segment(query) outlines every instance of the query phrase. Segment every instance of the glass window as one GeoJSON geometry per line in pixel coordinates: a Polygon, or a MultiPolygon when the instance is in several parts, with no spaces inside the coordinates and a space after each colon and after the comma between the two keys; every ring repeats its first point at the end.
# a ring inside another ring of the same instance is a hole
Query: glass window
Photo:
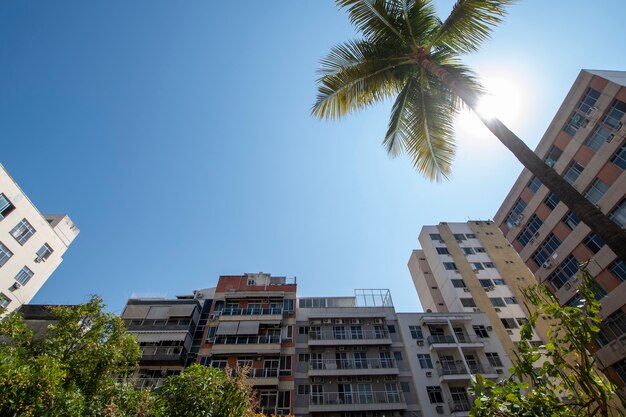
{"type": "Polygon", "coordinates": [[[402,352],[400,351],[394,351],[393,354],[394,358],[396,361],[400,361],[403,360],[402,352]]]}
{"type": "Polygon", "coordinates": [[[466,286],[465,282],[461,279],[451,279],[451,281],[453,285],[453,287],[458,288],[466,288],[466,286]]]}
{"type": "Polygon", "coordinates": [[[544,161],[548,166],[553,167],[558,159],[561,155],[563,151],[554,145],[552,145],[549,149],[544,159],[544,161]]]}
{"type": "Polygon", "coordinates": [[[506,304],[518,304],[518,302],[516,298],[514,297],[504,297],[504,300],[506,304]]]}
{"type": "Polygon", "coordinates": [[[28,268],[28,267],[24,266],[18,273],[15,277],[15,280],[22,285],[24,285],[31,279],[34,274],[33,271],[28,268]]]}
{"type": "Polygon", "coordinates": [[[11,213],[15,208],[15,207],[3,193],[0,193],[0,220],[4,219],[7,215],[11,213]]]}
{"type": "Polygon", "coordinates": [[[584,169],[584,167],[580,164],[574,160],[568,165],[568,166],[566,170],[564,171],[563,175],[564,179],[568,181],[572,185],[577,179],[580,175],[584,169]]]}
{"type": "Polygon", "coordinates": [[[481,325],[475,325],[474,324],[473,329],[476,335],[477,336],[481,338],[488,338],[489,336],[488,332],[485,326],[481,325]]]}
{"type": "Polygon", "coordinates": [[[623,261],[619,260],[617,260],[611,264],[608,268],[613,275],[621,282],[626,281],[626,266],[623,261]]]}
{"type": "Polygon", "coordinates": [[[11,301],[5,294],[1,293],[0,294],[0,309],[6,309],[10,303],[11,301]]]}
{"type": "Polygon", "coordinates": [[[431,239],[432,240],[436,240],[440,241],[443,240],[440,234],[438,234],[432,233],[434,234],[429,234],[429,235],[431,239]]]}
{"type": "Polygon", "coordinates": [[[526,204],[520,197],[516,202],[511,210],[507,216],[505,220],[506,226],[510,229],[515,226],[519,225],[519,221],[521,220],[523,211],[526,207],[526,204]]]}
{"type": "Polygon", "coordinates": [[[554,193],[550,192],[543,201],[546,206],[552,210],[557,206],[560,201],[558,197],[553,194],[554,193]]]}
{"type": "Polygon", "coordinates": [[[301,385],[297,385],[297,395],[309,395],[310,391],[310,385],[300,384],[301,385]]]}
{"type": "Polygon", "coordinates": [[[526,246],[533,237],[537,232],[543,223],[543,221],[535,214],[532,215],[527,224],[518,236],[517,239],[522,246],[526,246]]]}
{"type": "Polygon", "coordinates": [[[542,266],[556,250],[560,246],[561,242],[554,234],[555,233],[550,233],[542,245],[535,252],[532,256],[533,261],[538,265],[536,266],[542,266]]]}
{"type": "Polygon", "coordinates": [[[595,253],[599,252],[602,247],[605,243],[604,242],[601,238],[594,233],[592,232],[587,236],[583,242],[583,243],[589,250],[595,254],[595,253]]]}
{"type": "Polygon", "coordinates": [[[571,230],[575,229],[576,227],[580,222],[579,218],[572,212],[568,211],[563,218],[562,221],[567,227],[571,230]]]}
{"type": "Polygon", "coordinates": [[[400,381],[400,385],[401,389],[404,393],[409,393],[410,391],[410,386],[409,382],[405,381],[400,381]]]}
{"type": "Polygon", "coordinates": [[[474,249],[476,253],[484,253],[486,252],[484,248],[482,247],[475,247],[474,249]]]}
{"type": "Polygon", "coordinates": [[[475,301],[471,298],[460,298],[460,300],[463,306],[466,307],[476,307],[475,301]]]}
{"type": "Polygon", "coordinates": [[[474,254],[474,249],[470,247],[465,247],[463,248],[462,248],[465,255],[470,255],[474,254]]]}
{"type": "Polygon", "coordinates": [[[616,152],[613,156],[611,160],[611,162],[623,170],[626,169],[626,141],[616,152]]]}
{"type": "Polygon", "coordinates": [[[527,186],[532,192],[537,192],[541,186],[542,184],[540,180],[536,177],[534,175],[528,183],[527,186]]]}
{"type": "Polygon", "coordinates": [[[20,245],[24,245],[30,238],[35,232],[35,230],[32,226],[26,219],[22,219],[11,231],[10,233],[17,241],[20,245]]]}
{"type": "Polygon", "coordinates": [[[495,266],[493,262],[484,262],[483,264],[485,268],[495,268],[495,266]]]}
{"type": "Polygon", "coordinates": [[[444,262],[443,264],[445,269],[448,270],[457,270],[457,267],[455,263],[453,262],[444,262]]]}
{"type": "Polygon", "coordinates": [[[472,262],[471,265],[473,270],[484,270],[482,263],[478,262],[472,262]]]}
{"type": "Polygon", "coordinates": [[[13,255],[13,254],[5,245],[0,242],[0,267],[4,265],[13,255]]]}
{"type": "Polygon", "coordinates": [[[463,234],[454,234],[455,239],[458,241],[462,241],[466,239],[465,235],[463,234]]]}
{"type": "Polygon", "coordinates": [[[506,285],[505,281],[502,279],[493,279],[494,286],[495,285],[506,285]]]}
{"type": "Polygon", "coordinates": [[[491,302],[494,307],[505,307],[506,305],[503,299],[499,297],[495,297],[493,298],[489,298],[491,302]]]}
{"type": "Polygon", "coordinates": [[[546,279],[557,289],[561,288],[564,284],[570,280],[578,271],[578,261],[573,255],[569,255],[546,279]]]}
{"type": "Polygon", "coordinates": [[[479,279],[479,281],[483,288],[487,288],[493,286],[493,282],[489,279],[479,279]]]}
{"type": "Polygon", "coordinates": [[[50,257],[54,251],[47,243],[44,243],[42,247],[37,251],[37,258],[44,261],[50,257]]]}
{"type": "Polygon", "coordinates": [[[511,318],[501,318],[500,320],[506,329],[514,329],[518,328],[518,325],[515,319],[511,318]]]}
{"type": "Polygon", "coordinates": [[[593,204],[597,204],[598,202],[606,192],[610,186],[598,178],[596,178],[587,190],[584,196],[593,204]]]}
{"type": "Polygon", "coordinates": [[[427,386],[427,392],[429,399],[430,403],[443,403],[443,397],[441,387],[437,386],[427,386]]]}
{"type": "Polygon", "coordinates": [[[598,124],[594,130],[589,136],[584,144],[595,152],[599,150],[603,143],[609,142],[613,139],[614,135],[611,130],[605,126],[598,124]]]}
{"type": "Polygon", "coordinates": [[[589,122],[586,116],[590,115],[600,95],[599,91],[589,87],[581,99],[566,125],[565,124],[564,130],[572,135],[576,133],[580,127],[584,127],[589,122]]]}
{"type": "Polygon", "coordinates": [[[613,313],[602,322],[600,326],[601,330],[597,335],[597,341],[600,346],[604,346],[613,340],[620,337],[626,333],[626,314],[620,309],[613,313]]]}
{"type": "Polygon", "coordinates": [[[388,324],[390,325],[386,326],[388,327],[388,331],[391,335],[391,333],[396,333],[395,325],[388,324]]]}
{"type": "Polygon", "coordinates": [[[467,239],[476,239],[476,238],[475,234],[467,234],[465,235],[467,239]]]}
{"type": "Polygon", "coordinates": [[[438,254],[445,254],[445,255],[449,254],[449,250],[445,247],[437,247],[436,250],[438,254]]]}
{"type": "Polygon", "coordinates": [[[411,335],[412,338],[416,340],[422,340],[423,338],[423,334],[421,326],[411,325],[409,328],[411,335]]]}
{"type": "Polygon", "coordinates": [[[485,354],[487,358],[490,365],[496,367],[500,367],[504,366],[497,352],[486,352],[485,354]]]}
{"type": "Polygon", "coordinates": [[[609,217],[622,228],[626,225],[626,199],[622,199],[620,203],[610,212],[609,217]]]}
{"type": "Polygon", "coordinates": [[[417,354],[417,357],[421,368],[424,369],[432,369],[433,365],[432,360],[430,354],[417,354]]]}
{"type": "Polygon", "coordinates": [[[619,130],[621,126],[621,120],[624,115],[626,111],[626,103],[616,99],[612,102],[611,106],[607,112],[602,119],[602,123],[614,129],[619,130]]]}

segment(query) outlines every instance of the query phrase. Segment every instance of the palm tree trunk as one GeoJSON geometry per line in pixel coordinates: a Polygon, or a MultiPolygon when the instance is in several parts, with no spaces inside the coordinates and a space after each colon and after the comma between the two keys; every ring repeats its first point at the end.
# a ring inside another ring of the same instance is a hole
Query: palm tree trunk
{"type": "Polygon", "coordinates": [[[620,260],[626,263],[626,232],[584,197],[568,182],[553,169],[547,165],[518,137],[497,118],[487,118],[477,112],[478,98],[477,94],[467,89],[456,77],[426,58],[422,58],[417,61],[422,68],[438,78],[451,89],[474,111],[489,130],[513,153],[515,157],[553,193],[615,253],[620,260]]]}

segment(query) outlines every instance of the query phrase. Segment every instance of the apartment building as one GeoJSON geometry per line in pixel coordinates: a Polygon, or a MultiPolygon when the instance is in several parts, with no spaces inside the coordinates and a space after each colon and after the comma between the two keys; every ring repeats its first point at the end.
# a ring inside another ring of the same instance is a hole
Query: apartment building
{"type": "Polygon", "coordinates": [[[295,355],[294,329],[296,318],[295,304],[297,287],[295,278],[277,277],[262,273],[237,276],[220,276],[214,293],[204,337],[199,349],[197,361],[203,365],[229,369],[244,368],[248,369],[248,378],[258,395],[260,411],[270,415],[293,415],[294,372],[293,368],[295,355]]]}
{"type": "Polygon", "coordinates": [[[29,302],[63,260],[62,256],[79,233],[79,229],[73,223],[67,215],[42,215],[1,164],[0,166],[0,309],[10,312],[29,302]]]}
{"type": "MultiPolygon", "coordinates": [[[[516,181],[494,217],[494,221],[538,281],[546,284],[558,298],[562,305],[578,305],[575,276],[580,263],[589,261],[588,268],[595,277],[599,287],[604,321],[598,341],[597,357],[618,385],[626,385],[626,271],[626,267],[605,244],[525,168],[516,181]]],[[[626,109],[626,72],[582,70],[574,83],[535,151],[542,158],[587,198],[623,228],[626,223],[626,143],[624,139],[626,131],[622,126],[626,109]]]]}
{"type": "MultiPolygon", "coordinates": [[[[435,226],[424,226],[419,235],[419,241],[422,249],[413,251],[408,262],[408,266],[423,308],[428,312],[451,312],[458,313],[483,312],[489,321],[493,336],[497,337],[504,348],[508,357],[515,357],[516,345],[520,340],[520,326],[526,321],[527,313],[520,302],[523,298],[521,289],[536,282],[534,276],[522,261],[518,254],[502,234],[499,228],[492,221],[470,221],[462,223],[441,223],[435,226]]],[[[541,344],[547,332],[547,323],[540,321],[536,324],[538,332],[533,343],[541,344]]]]}

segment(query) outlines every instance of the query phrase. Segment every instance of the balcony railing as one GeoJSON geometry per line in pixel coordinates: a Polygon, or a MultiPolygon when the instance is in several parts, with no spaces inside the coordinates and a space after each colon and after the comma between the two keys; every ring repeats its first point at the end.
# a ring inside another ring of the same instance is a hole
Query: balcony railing
{"type": "Polygon", "coordinates": [[[164,329],[184,329],[189,328],[192,324],[192,320],[187,318],[185,319],[126,319],[125,322],[126,325],[129,330],[134,330],[149,327],[147,328],[164,329]]]}
{"type": "Polygon", "coordinates": [[[251,378],[274,378],[278,377],[280,371],[276,368],[250,368],[248,371],[248,377],[251,378]]]}
{"type": "Polygon", "coordinates": [[[275,344],[281,342],[281,336],[277,335],[269,335],[267,336],[219,336],[209,339],[208,341],[217,345],[222,344],[237,344],[235,345],[244,344],[275,344]]]}
{"type": "Polygon", "coordinates": [[[449,405],[451,413],[458,412],[466,412],[471,410],[472,406],[470,402],[469,398],[462,398],[458,399],[449,401],[449,405]]]}
{"type": "Polygon", "coordinates": [[[226,316],[264,315],[276,315],[283,314],[283,308],[224,308],[221,312],[217,311],[215,314],[226,316]]]}
{"type": "Polygon", "coordinates": [[[324,331],[309,331],[309,340],[367,340],[388,339],[390,338],[388,330],[365,330],[358,332],[346,332],[324,331]]]}
{"type": "Polygon", "coordinates": [[[158,388],[163,385],[166,379],[164,378],[138,378],[134,380],[134,386],[141,389],[146,388],[158,388]]]}
{"type": "Polygon", "coordinates": [[[383,369],[396,368],[397,366],[394,359],[390,358],[380,359],[369,359],[356,359],[352,360],[342,359],[333,359],[311,360],[309,364],[309,370],[342,370],[375,369],[383,369]]]}
{"type": "MultiPolygon", "coordinates": [[[[464,365],[460,364],[451,364],[437,368],[441,376],[442,375],[467,375],[468,373],[464,365]]],[[[473,374],[485,374],[494,373],[493,369],[486,367],[481,364],[468,364],[470,373],[473,374]]]]}
{"type": "Polygon", "coordinates": [[[427,340],[429,344],[456,344],[458,340],[458,344],[469,343],[484,343],[480,338],[472,336],[464,335],[461,336],[457,335],[455,341],[455,337],[451,335],[434,335],[428,336],[427,340]]]}
{"type": "Polygon", "coordinates": [[[183,346],[142,346],[141,348],[142,356],[181,356],[187,352],[183,346]]]}
{"type": "Polygon", "coordinates": [[[339,392],[311,393],[309,400],[311,405],[323,405],[376,404],[401,404],[405,402],[401,392],[389,391],[390,392],[382,391],[368,392],[351,392],[353,393],[339,392]]]}

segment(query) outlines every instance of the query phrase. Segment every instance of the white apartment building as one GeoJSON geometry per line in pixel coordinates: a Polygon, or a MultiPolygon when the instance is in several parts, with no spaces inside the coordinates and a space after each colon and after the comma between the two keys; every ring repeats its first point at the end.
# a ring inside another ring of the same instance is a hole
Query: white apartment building
{"type": "Polygon", "coordinates": [[[0,308],[6,312],[10,312],[30,301],[62,261],[62,256],[80,231],[66,215],[42,215],[0,163],[0,308]]]}

